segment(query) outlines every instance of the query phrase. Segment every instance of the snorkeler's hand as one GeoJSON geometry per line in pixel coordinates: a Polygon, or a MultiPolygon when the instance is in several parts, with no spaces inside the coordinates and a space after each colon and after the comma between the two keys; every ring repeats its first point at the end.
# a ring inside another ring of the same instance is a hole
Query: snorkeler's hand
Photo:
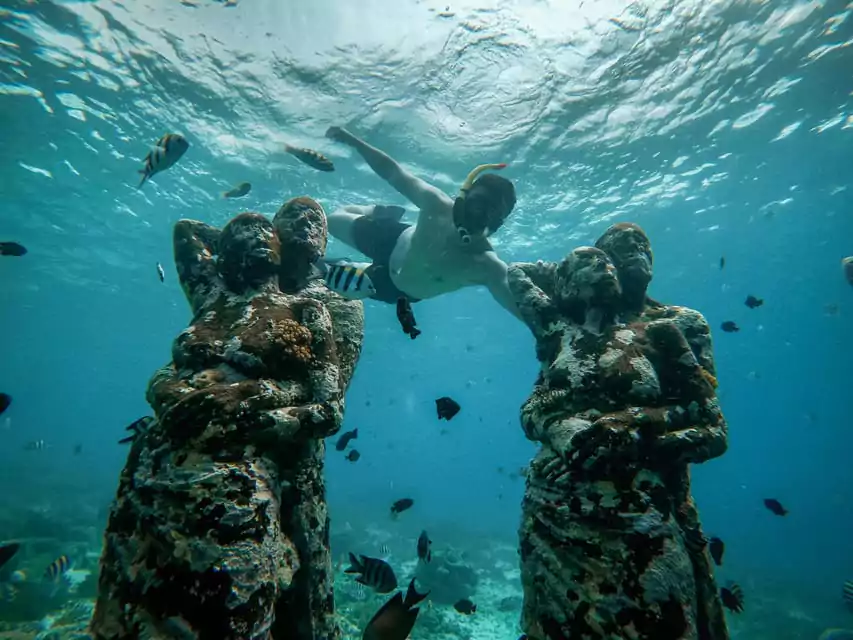
{"type": "Polygon", "coordinates": [[[327,129],[325,136],[333,140],[345,144],[350,144],[355,140],[355,136],[343,128],[335,126],[332,126],[327,129]]]}

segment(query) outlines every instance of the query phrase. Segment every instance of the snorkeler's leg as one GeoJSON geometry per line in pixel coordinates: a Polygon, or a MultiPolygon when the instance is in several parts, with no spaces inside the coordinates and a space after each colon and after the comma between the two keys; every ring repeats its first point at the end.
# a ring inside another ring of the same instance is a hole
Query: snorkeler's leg
{"type": "Polygon", "coordinates": [[[328,232],[335,238],[353,248],[357,248],[353,231],[353,226],[356,220],[371,213],[373,209],[373,205],[346,205],[327,215],[328,232]]]}

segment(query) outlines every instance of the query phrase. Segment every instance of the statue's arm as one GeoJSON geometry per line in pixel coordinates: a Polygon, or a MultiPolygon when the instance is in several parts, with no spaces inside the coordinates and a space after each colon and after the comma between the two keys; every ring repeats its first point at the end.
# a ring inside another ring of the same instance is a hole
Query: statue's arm
{"type": "Polygon", "coordinates": [[[221,283],[216,267],[216,256],[218,249],[218,243],[221,231],[219,229],[198,221],[182,219],[175,224],[173,236],[173,250],[179,281],[194,312],[198,311],[208,295],[221,283]]]}
{"type": "Polygon", "coordinates": [[[529,327],[538,341],[544,337],[550,324],[558,318],[550,296],[535,283],[528,271],[532,273],[534,277],[542,281],[545,272],[531,263],[513,263],[508,266],[507,277],[507,282],[522,319],[529,327]]]}

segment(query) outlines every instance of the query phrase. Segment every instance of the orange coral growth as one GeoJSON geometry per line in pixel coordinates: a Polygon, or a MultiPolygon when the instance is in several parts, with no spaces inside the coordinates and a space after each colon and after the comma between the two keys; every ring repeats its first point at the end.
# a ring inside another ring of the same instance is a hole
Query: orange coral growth
{"type": "Polygon", "coordinates": [[[302,364],[309,364],[313,359],[311,348],[312,333],[308,329],[292,319],[282,319],[271,323],[269,334],[271,341],[282,351],[285,358],[296,361],[302,364]]]}
{"type": "Polygon", "coordinates": [[[718,385],[717,378],[714,376],[703,367],[700,366],[701,373],[704,378],[709,382],[713,389],[717,389],[718,385]]]}

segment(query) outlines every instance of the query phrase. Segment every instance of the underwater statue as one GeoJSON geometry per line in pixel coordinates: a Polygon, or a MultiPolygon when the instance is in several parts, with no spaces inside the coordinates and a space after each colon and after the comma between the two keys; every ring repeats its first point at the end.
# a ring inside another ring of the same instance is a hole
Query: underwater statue
{"type": "Polygon", "coordinates": [[[509,268],[509,283],[525,321],[534,334],[541,371],[533,392],[522,408],[522,424],[528,438],[542,445],[529,467],[520,532],[520,550],[524,601],[520,623],[531,640],[605,639],[654,640],[726,640],[729,636],[696,508],[691,497],[688,465],[721,456],[727,449],[727,427],[715,393],[716,382],[709,327],[701,313],[682,307],[661,305],[647,298],[646,290],[652,276],[652,251],[646,234],[633,223],[612,226],[595,246],[576,249],[559,263],[517,263],[509,268]]]}
{"type": "Polygon", "coordinates": [[[324,439],[338,431],[343,420],[344,396],[360,353],[363,334],[362,303],[345,300],[306,278],[312,260],[326,250],[326,222],[321,206],[307,197],[286,202],[272,223],[255,213],[240,213],[221,230],[199,222],[181,219],[174,228],[174,252],[179,278],[192,310],[192,324],[173,341],[172,362],[152,376],[146,395],[156,417],[133,441],[107,525],[96,608],[90,630],[95,639],[142,638],[193,638],[217,640],[337,640],[342,636],[335,618],[324,480],[324,439]]]}

